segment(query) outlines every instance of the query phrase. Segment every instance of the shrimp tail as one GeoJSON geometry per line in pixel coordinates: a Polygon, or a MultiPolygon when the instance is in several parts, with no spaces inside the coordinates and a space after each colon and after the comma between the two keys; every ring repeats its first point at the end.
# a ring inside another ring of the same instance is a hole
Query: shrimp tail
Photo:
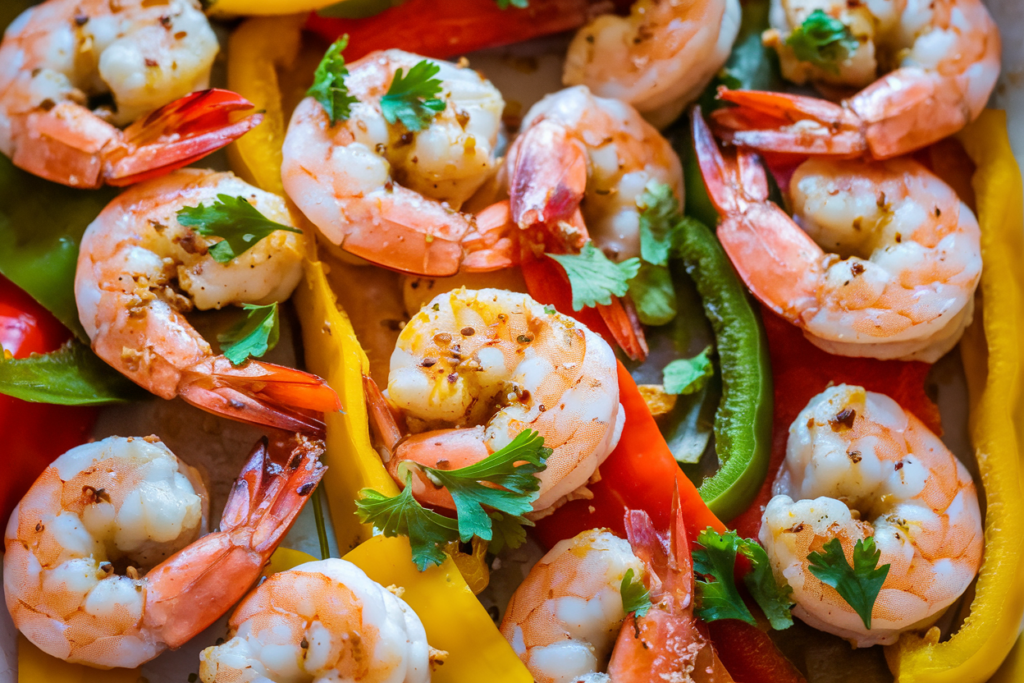
{"type": "Polygon", "coordinates": [[[599,304],[597,308],[610,333],[620,348],[633,360],[643,362],[646,358],[649,351],[643,328],[639,320],[632,300],[627,297],[618,297],[612,296],[610,305],[599,304]]]}
{"type": "Polygon", "coordinates": [[[248,591],[279,542],[287,532],[326,470],[318,461],[325,448],[322,441],[310,441],[297,435],[291,457],[283,468],[270,460],[267,439],[261,439],[255,447],[229,495],[220,530],[204,537],[175,554],[146,575],[146,620],[161,633],[163,640],[172,648],[179,647],[215,621],[248,591]]]}
{"type": "Polygon", "coordinates": [[[717,236],[741,278],[758,299],[777,313],[796,323],[817,301],[816,292],[822,273],[824,252],[785,212],[768,199],[767,177],[757,155],[741,148],[732,156],[724,156],[703,117],[699,107],[695,107],[692,116],[692,129],[697,160],[710,198],[723,218],[717,228],[717,236]]]}
{"type": "Polygon", "coordinates": [[[321,378],[309,373],[260,361],[250,360],[242,366],[234,366],[223,355],[202,361],[183,371],[176,392],[186,401],[204,410],[246,423],[261,425],[320,438],[325,434],[324,413],[342,410],[339,396],[321,378]]]}
{"type": "Polygon", "coordinates": [[[104,178],[108,185],[125,186],[164,174],[187,165],[232,142],[259,124],[263,118],[263,113],[251,113],[238,119],[236,113],[255,109],[254,105],[236,93],[221,89],[209,89],[187,95],[160,108],[135,122],[126,129],[118,146],[105,155],[104,178]]]}
{"type": "Polygon", "coordinates": [[[738,106],[720,109],[712,114],[717,133],[727,142],[764,151],[854,158],[862,156],[869,151],[863,121],[850,109],[818,98],[765,91],[743,91],[731,90],[723,86],[718,89],[718,98],[738,106]]]}
{"type": "Polygon", "coordinates": [[[491,272],[517,266],[520,261],[520,251],[517,237],[518,229],[511,217],[511,204],[509,200],[503,200],[488,207],[476,215],[474,228],[463,238],[462,244],[464,253],[461,269],[467,272],[491,272]]]}
{"type": "Polygon", "coordinates": [[[577,211],[585,192],[587,177],[587,153],[579,142],[571,139],[564,127],[542,119],[533,125],[523,134],[517,145],[519,151],[512,174],[510,189],[512,220],[522,229],[540,225],[554,227],[558,221],[570,220],[577,211]]]}
{"type": "Polygon", "coordinates": [[[375,430],[377,437],[390,454],[394,452],[405,431],[399,421],[384,395],[376,383],[371,377],[364,375],[363,380],[370,425],[375,430]]]}

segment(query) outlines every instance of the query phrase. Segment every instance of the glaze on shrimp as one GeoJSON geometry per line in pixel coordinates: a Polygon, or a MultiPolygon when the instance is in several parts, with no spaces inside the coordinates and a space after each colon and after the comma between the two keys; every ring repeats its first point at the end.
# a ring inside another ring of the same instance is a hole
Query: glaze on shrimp
{"type": "Polygon", "coordinates": [[[928,627],[967,589],[977,572],[982,558],[983,534],[977,492],[969,472],[931,431],[889,397],[852,386],[839,384],[814,397],[790,427],[786,458],[773,488],[774,497],[765,510],[759,539],[768,552],[777,581],[786,581],[793,588],[794,614],[813,627],[844,637],[859,647],[894,643],[903,630],[928,627]],[[840,539],[848,562],[857,541],[872,536],[881,556],[878,565],[890,567],[872,611],[870,631],[844,598],[809,572],[807,557],[832,539],[840,539]]]}
{"type": "Polygon", "coordinates": [[[249,589],[326,470],[318,461],[324,445],[300,438],[291,444],[285,469],[270,462],[266,440],[257,444],[229,496],[218,531],[204,536],[208,506],[205,490],[196,471],[176,458],[157,438],[110,438],[69,450],[47,468],[16,507],[6,527],[3,571],[5,600],[16,627],[37,647],[55,657],[100,668],[135,668],[169,648],[178,648],[225,613],[249,589]]]}

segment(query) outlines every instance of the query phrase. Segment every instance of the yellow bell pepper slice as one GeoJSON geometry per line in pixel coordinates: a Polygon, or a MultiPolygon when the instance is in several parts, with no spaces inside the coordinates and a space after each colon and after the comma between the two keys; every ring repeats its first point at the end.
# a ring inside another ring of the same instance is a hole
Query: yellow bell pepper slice
{"type": "Polygon", "coordinates": [[[18,683],[92,683],[100,678],[105,683],[138,683],[140,676],[139,669],[113,669],[102,671],[80,664],[72,664],[51,656],[39,649],[20,633],[18,639],[18,683]]]}
{"type": "Polygon", "coordinates": [[[961,343],[970,399],[970,432],[981,475],[986,504],[984,556],[977,581],[976,592],[966,622],[948,641],[938,642],[937,628],[922,635],[905,633],[897,644],[886,649],[886,658],[899,683],[980,683],[989,679],[1006,657],[1017,638],[1024,608],[1024,586],[1021,555],[1024,548],[1024,491],[1021,484],[1021,440],[1024,435],[1024,279],[1019,266],[1024,258],[1024,189],[1007,137],[1005,113],[988,110],[958,136],[977,168],[972,182],[977,198],[983,262],[980,310],[961,343]]]}
{"type": "Polygon", "coordinates": [[[211,16],[230,16],[249,15],[254,16],[283,15],[299,13],[308,13],[331,5],[338,4],[339,0],[213,0],[207,11],[211,16]]]}

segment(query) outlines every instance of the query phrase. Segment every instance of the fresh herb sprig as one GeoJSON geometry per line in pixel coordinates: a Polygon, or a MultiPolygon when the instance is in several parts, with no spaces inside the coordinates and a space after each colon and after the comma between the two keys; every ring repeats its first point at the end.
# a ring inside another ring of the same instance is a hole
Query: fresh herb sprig
{"type": "Polygon", "coordinates": [[[841,542],[835,538],[823,545],[824,553],[812,552],[808,557],[809,571],[822,582],[834,588],[845,601],[856,611],[867,629],[871,629],[871,616],[874,604],[890,569],[890,565],[877,566],[881,556],[881,551],[877,550],[873,536],[857,541],[853,550],[853,566],[847,561],[841,542]]]}
{"type": "Polygon", "coordinates": [[[344,35],[330,46],[315,71],[313,84],[307,92],[307,96],[315,98],[324,108],[333,127],[339,120],[347,120],[351,115],[351,106],[360,100],[350,94],[344,79],[349,75],[342,52],[347,47],[348,36],[344,35]]]}
{"type": "Polygon", "coordinates": [[[440,72],[440,66],[428,60],[422,60],[409,69],[405,75],[402,68],[398,69],[387,92],[380,100],[381,111],[388,123],[395,124],[398,120],[410,131],[416,132],[426,128],[438,113],[444,111],[446,104],[443,100],[436,97],[442,90],[442,81],[434,77],[440,72]]]}
{"type": "Polygon", "coordinates": [[[219,263],[226,263],[246,252],[263,239],[276,231],[284,231],[301,234],[301,230],[280,224],[267,218],[243,197],[223,194],[218,194],[216,200],[209,205],[201,204],[195,207],[184,207],[176,213],[177,220],[181,225],[192,229],[201,236],[223,238],[208,248],[209,255],[219,263]]]}
{"type": "Polygon", "coordinates": [[[819,9],[811,13],[803,23],[792,32],[786,40],[786,45],[792,48],[794,54],[798,60],[808,62],[833,74],[839,74],[839,65],[858,49],[859,43],[847,26],[840,20],[832,17],[819,9]]]}
{"type": "Polygon", "coordinates": [[[638,618],[645,617],[653,605],[650,599],[650,593],[639,578],[634,581],[634,571],[631,567],[626,572],[620,584],[620,595],[622,602],[623,610],[626,614],[633,613],[638,618]]]}
{"type": "Polygon", "coordinates": [[[280,332],[278,306],[276,302],[266,305],[244,304],[242,308],[246,313],[245,317],[226,331],[218,335],[217,340],[221,345],[223,355],[234,365],[239,366],[252,357],[259,358],[275,347],[279,340],[280,332]]]}

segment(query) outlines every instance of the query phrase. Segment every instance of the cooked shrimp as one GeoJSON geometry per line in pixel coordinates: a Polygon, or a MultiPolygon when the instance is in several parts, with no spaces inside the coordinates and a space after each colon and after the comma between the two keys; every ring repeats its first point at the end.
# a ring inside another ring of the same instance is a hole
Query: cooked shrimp
{"type": "Polygon", "coordinates": [[[432,649],[428,646],[425,630],[418,616],[402,599],[374,581],[353,564],[339,558],[302,564],[288,571],[272,575],[241,602],[229,621],[232,637],[223,644],[205,649],[200,656],[200,680],[204,683],[239,683],[247,681],[303,682],[308,681],[357,681],[369,683],[429,683],[432,649]]]}
{"type": "Polygon", "coordinates": [[[379,105],[400,68],[407,72],[424,58],[397,49],[373,53],[350,65],[346,83],[350,94],[360,100],[352,105],[350,117],[331,126],[325,109],[311,96],[300,102],[290,122],[283,150],[282,180],[287,194],[317,227],[324,239],[352,254],[396,270],[425,276],[448,276],[456,274],[463,256],[462,238],[471,230],[473,219],[457,210],[490,176],[496,164],[495,151],[504,103],[499,92],[477,72],[442,61],[429,60],[438,67],[446,107],[421,132],[408,131],[402,123],[388,124],[379,105]]]}
{"type": "Polygon", "coordinates": [[[197,538],[206,526],[207,494],[195,470],[181,462],[157,438],[110,438],[69,450],[44,471],[15,509],[6,528],[3,573],[6,604],[18,629],[39,648],[57,658],[101,668],[140,666],[166,649],[179,647],[226,612],[249,589],[326,469],[318,463],[323,443],[295,440],[285,469],[269,461],[266,439],[256,446],[230,495],[217,532],[197,538]]]}
{"type": "Polygon", "coordinates": [[[813,627],[847,638],[858,647],[894,643],[903,630],[928,626],[967,589],[978,570],[982,556],[983,536],[977,493],[970,473],[931,431],[889,397],[852,386],[833,386],[812,399],[790,427],[786,457],[773,490],[775,495],[764,512],[760,538],[769,555],[776,578],[794,587],[795,614],[813,627]],[[839,539],[849,560],[856,542],[872,536],[881,556],[878,564],[891,566],[873,609],[870,631],[838,593],[809,572],[807,557],[833,538],[839,539]]]}
{"type": "Polygon", "coordinates": [[[563,230],[581,230],[570,243],[580,244],[588,236],[613,260],[619,261],[640,255],[638,198],[652,180],[670,186],[679,200],[683,201],[683,178],[680,160],[669,143],[627,103],[595,96],[583,85],[548,95],[530,109],[523,121],[521,134],[510,149],[507,160],[509,170],[512,219],[521,230],[541,225],[556,232],[561,221],[563,230]],[[581,213],[583,226],[573,219],[578,209],[581,213]]]}
{"type": "Polygon", "coordinates": [[[736,159],[725,159],[697,111],[694,117],[694,134],[698,158],[709,193],[723,218],[717,234],[745,283],[762,303],[803,330],[806,337],[821,349],[840,355],[935,361],[955,345],[972,316],[974,292],[981,273],[980,230],[974,214],[946,184],[910,158],[878,162],[811,159],[799,166],[790,184],[796,223],[768,198],[766,177],[755,155],[740,149],[736,159]]]}
{"type": "Polygon", "coordinates": [[[590,530],[556,544],[533,568],[510,600],[500,630],[538,683],[582,682],[647,683],[655,680],[708,683],[728,683],[732,681],[692,614],[693,574],[682,520],[676,508],[668,539],[660,538],[646,512],[626,512],[628,542],[605,530],[590,530]],[[632,580],[646,583],[653,604],[647,615],[639,618],[624,613],[620,586],[627,572],[633,570],[632,580]]]}
{"type": "Polygon", "coordinates": [[[754,91],[724,91],[722,98],[741,106],[716,111],[715,119],[731,142],[764,150],[847,156],[868,156],[878,160],[906,154],[959,131],[982,112],[999,77],[1001,44],[998,28],[981,0],[896,0],[864,3],[851,0],[773,0],[772,22],[779,28],[766,34],[766,41],[778,48],[785,77],[797,81],[863,89],[839,105],[809,97],[754,91]],[[859,44],[848,58],[837,64],[835,73],[798,61],[784,39],[816,9],[844,22],[859,44]]]}
{"type": "MultiPolygon", "coordinates": [[[[402,413],[413,435],[397,443],[386,444],[393,452],[387,467],[400,484],[405,484],[399,465],[406,459],[436,467],[457,468],[475,463],[510,443],[521,431],[536,430],[554,452],[547,458],[547,469],[538,475],[541,487],[533,509],[542,511],[585,484],[617,444],[625,417],[619,403],[615,356],[607,342],[576,321],[545,308],[526,295],[493,289],[473,290],[460,289],[437,296],[408,322],[402,331],[391,359],[388,392],[389,401],[402,413]]],[[[431,485],[419,470],[414,478],[414,496],[432,504],[454,508],[450,494],[431,485]]]]}
{"type": "Polygon", "coordinates": [[[639,0],[633,3],[628,17],[605,13],[577,32],[569,47],[563,77],[565,85],[586,85],[597,95],[628,102],[661,129],[676,119],[688,103],[694,100],[727,60],[739,30],[741,15],[740,0],[685,0],[670,2],[655,0],[639,0]]]}
{"type": "Polygon", "coordinates": [[[189,94],[208,87],[211,66],[218,51],[218,42],[197,0],[120,0],[50,0],[26,10],[9,26],[0,45],[0,150],[17,166],[42,177],[71,186],[93,188],[104,184],[125,185],[183,166],[231,142],[262,121],[262,113],[232,121],[231,113],[254,108],[250,102],[233,93],[215,90],[189,94]],[[89,99],[110,95],[114,103],[89,110],[89,99]],[[125,131],[115,127],[131,124],[125,131]]]}
{"type": "Polygon", "coordinates": [[[194,307],[204,310],[245,303],[266,304],[286,299],[300,280],[304,236],[277,230],[228,263],[217,263],[207,251],[215,240],[202,237],[176,220],[179,209],[213,203],[219,194],[244,198],[268,218],[286,226],[294,225],[283,199],[254,188],[231,174],[187,169],[132,187],[109,204],[86,230],[81,245],[74,288],[80,318],[98,356],[140,386],[167,400],[178,396],[202,408],[239,420],[316,434],[323,430],[322,412],[339,409],[337,396],[319,378],[297,370],[254,361],[238,367],[214,353],[208,344],[182,315],[194,307]]]}

